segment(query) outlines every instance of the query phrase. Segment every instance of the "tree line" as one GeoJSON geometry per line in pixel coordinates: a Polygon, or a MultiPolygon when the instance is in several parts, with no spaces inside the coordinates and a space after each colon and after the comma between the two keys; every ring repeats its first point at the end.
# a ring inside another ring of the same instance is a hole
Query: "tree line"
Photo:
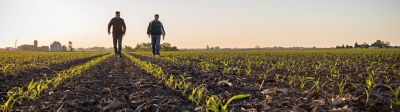
{"type": "Polygon", "coordinates": [[[363,44],[358,44],[357,42],[353,45],[355,46],[347,45],[342,44],[342,46],[336,46],[336,48],[371,48],[369,47],[376,48],[392,48],[395,46],[390,46],[390,42],[388,42],[380,40],[376,40],[376,42],[375,42],[370,45],[364,42],[363,44]]]}
{"type": "MultiPolygon", "coordinates": [[[[140,51],[151,51],[152,49],[151,43],[141,43],[137,44],[134,48],[130,46],[124,46],[124,50],[129,51],[127,52],[140,51]]],[[[179,49],[175,46],[173,46],[169,43],[164,43],[160,44],[161,51],[178,51],[179,49]]]]}

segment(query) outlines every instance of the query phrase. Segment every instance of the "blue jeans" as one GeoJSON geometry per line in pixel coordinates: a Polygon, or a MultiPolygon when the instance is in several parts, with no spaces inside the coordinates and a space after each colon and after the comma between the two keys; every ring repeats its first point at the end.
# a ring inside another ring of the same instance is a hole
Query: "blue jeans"
{"type": "Polygon", "coordinates": [[[113,34],[113,45],[115,53],[115,54],[120,55],[121,55],[122,44],[122,40],[123,36],[121,35],[113,34]]]}
{"type": "Polygon", "coordinates": [[[152,50],[153,55],[159,55],[160,53],[160,41],[161,35],[151,35],[152,50]]]}

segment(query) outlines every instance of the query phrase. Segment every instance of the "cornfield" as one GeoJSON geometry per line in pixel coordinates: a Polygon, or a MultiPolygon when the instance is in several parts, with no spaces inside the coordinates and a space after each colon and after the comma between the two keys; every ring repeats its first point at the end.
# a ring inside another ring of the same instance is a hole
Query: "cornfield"
{"type": "Polygon", "coordinates": [[[213,111],[217,112],[238,111],[396,111],[400,109],[400,49],[322,49],[320,50],[244,50],[190,51],[162,52],[161,56],[154,57],[148,52],[125,52],[122,58],[115,57],[113,53],[99,52],[79,52],[57,53],[27,52],[0,52],[0,64],[1,72],[0,81],[1,85],[1,111],[16,111],[20,110],[43,111],[123,111],[213,111]]]}

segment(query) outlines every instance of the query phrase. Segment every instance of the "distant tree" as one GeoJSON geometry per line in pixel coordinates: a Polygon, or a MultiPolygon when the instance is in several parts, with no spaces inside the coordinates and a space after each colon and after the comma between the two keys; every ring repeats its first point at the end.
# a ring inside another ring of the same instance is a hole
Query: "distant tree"
{"type": "Polygon", "coordinates": [[[124,46],[124,49],[122,49],[128,52],[133,52],[135,50],[130,46],[124,46]]]}
{"type": "Polygon", "coordinates": [[[364,42],[364,43],[359,46],[361,48],[369,48],[370,46],[370,45],[364,42]]]}
{"type": "Polygon", "coordinates": [[[70,40],[68,43],[68,47],[69,51],[73,51],[74,49],[72,46],[72,42],[70,40]]]}
{"type": "Polygon", "coordinates": [[[62,47],[62,51],[67,51],[67,48],[64,44],[62,47]]]}
{"type": "Polygon", "coordinates": [[[134,49],[134,50],[141,51],[151,51],[152,47],[151,49],[151,43],[139,43],[141,44],[137,44],[135,48],[134,49]]]}
{"type": "MultiPolygon", "coordinates": [[[[151,43],[139,43],[141,44],[137,44],[136,47],[132,50],[139,51],[151,51],[152,49],[151,43]]],[[[179,49],[175,46],[173,46],[169,43],[162,43],[160,46],[161,50],[164,51],[176,51],[179,49]]]]}
{"type": "Polygon", "coordinates": [[[389,47],[390,43],[391,42],[385,42],[384,46],[385,48],[389,48],[390,46],[389,47]]]}
{"type": "Polygon", "coordinates": [[[221,48],[219,46],[215,46],[214,49],[219,50],[221,48]]]}
{"type": "Polygon", "coordinates": [[[206,50],[209,50],[210,49],[209,45],[206,45],[206,50]]]}
{"type": "Polygon", "coordinates": [[[257,46],[256,44],[255,49],[260,49],[261,48],[258,44],[257,46]]]}
{"type": "Polygon", "coordinates": [[[354,48],[359,48],[359,46],[357,42],[356,42],[354,46],[354,48]]]}
{"type": "Polygon", "coordinates": [[[164,43],[160,45],[162,51],[177,51],[178,50],[176,46],[173,46],[169,43],[164,43]]]}
{"type": "Polygon", "coordinates": [[[380,40],[375,40],[377,41],[372,44],[371,43],[371,47],[375,47],[384,48],[388,48],[390,43],[389,42],[385,42],[380,40]]]}

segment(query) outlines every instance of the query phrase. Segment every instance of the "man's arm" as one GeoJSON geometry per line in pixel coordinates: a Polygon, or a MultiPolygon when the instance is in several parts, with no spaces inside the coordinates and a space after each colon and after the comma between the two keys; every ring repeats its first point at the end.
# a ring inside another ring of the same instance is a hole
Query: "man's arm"
{"type": "Polygon", "coordinates": [[[122,23],[123,29],[123,34],[127,33],[126,32],[126,26],[124,20],[122,18],[122,21],[123,25],[122,23]]]}
{"type": "Polygon", "coordinates": [[[164,41],[165,35],[165,31],[162,23],[161,22],[161,26],[163,38],[164,41]]]}
{"type": "Polygon", "coordinates": [[[151,33],[151,26],[152,22],[150,22],[147,29],[147,34],[150,35],[151,33]]]}
{"type": "Polygon", "coordinates": [[[110,29],[113,24],[113,19],[111,19],[108,25],[108,34],[110,34],[110,29]]]}

